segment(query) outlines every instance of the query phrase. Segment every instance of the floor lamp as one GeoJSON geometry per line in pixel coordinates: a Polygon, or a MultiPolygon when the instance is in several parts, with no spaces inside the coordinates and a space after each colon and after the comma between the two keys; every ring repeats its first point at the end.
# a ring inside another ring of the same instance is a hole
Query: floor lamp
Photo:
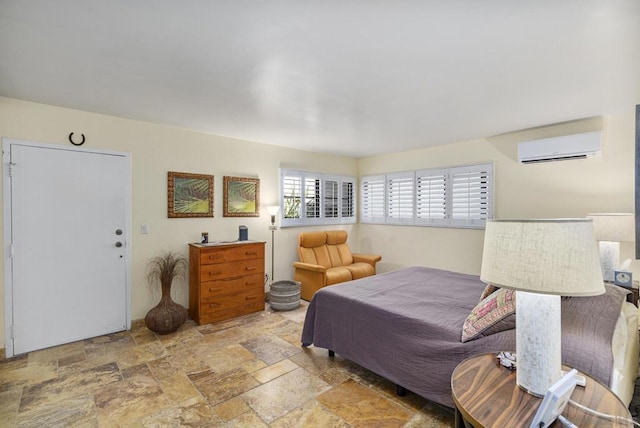
{"type": "Polygon", "coordinates": [[[270,215],[271,219],[271,224],[268,229],[271,230],[272,237],[271,242],[271,283],[273,283],[275,279],[274,274],[275,276],[274,265],[275,254],[274,243],[274,234],[277,229],[276,220],[276,216],[279,211],[280,206],[268,206],[267,209],[270,215]]]}

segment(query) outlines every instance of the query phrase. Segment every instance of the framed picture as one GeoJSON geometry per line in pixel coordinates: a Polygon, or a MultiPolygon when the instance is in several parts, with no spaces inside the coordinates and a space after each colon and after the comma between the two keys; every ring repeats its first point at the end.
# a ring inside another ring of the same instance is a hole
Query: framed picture
{"type": "Polygon", "coordinates": [[[223,176],[223,202],[224,208],[223,215],[226,217],[259,217],[259,202],[260,198],[259,183],[259,179],[223,176]]]}
{"type": "Polygon", "coordinates": [[[204,217],[214,217],[213,204],[213,176],[209,175],[174,172],[168,171],[168,218],[175,218],[204,217]]]}

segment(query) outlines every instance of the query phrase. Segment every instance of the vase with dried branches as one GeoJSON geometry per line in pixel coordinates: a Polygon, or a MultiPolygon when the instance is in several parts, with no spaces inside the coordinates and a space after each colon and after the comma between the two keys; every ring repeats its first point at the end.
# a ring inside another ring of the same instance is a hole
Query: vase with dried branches
{"type": "Polygon", "coordinates": [[[150,287],[154,287],[156,283],[160,283],[162,295],[159,304],[150,310],[145,317],[145,325],[151,330],[159,334],[167,334],[175,331],[187,320],[187,309],[172,300],[171,295],[171,287],[175,278],[184,277],[188,267],[187,259],[173,252],[166,252],[150,260],[147,266],[146,273],[147,281],[150,287]]]}

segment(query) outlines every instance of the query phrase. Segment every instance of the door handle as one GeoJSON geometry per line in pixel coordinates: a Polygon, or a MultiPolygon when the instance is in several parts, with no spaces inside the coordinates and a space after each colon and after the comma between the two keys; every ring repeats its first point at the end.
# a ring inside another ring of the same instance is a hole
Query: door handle
{"type": "Polygon", "coordinates": [[[119,241],[115,243],[115,247],[119,248],[123,246],[122,242],[119,241]]]}

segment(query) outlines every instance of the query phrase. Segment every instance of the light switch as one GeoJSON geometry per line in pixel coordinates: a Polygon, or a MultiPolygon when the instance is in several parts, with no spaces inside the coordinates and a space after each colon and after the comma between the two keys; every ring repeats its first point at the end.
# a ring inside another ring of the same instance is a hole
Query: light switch
{"type": "Polygon", "coordinates": [[[149,226],[146,224],[142,224],[141,227],[141,234],[149,234],[149,226]]]}

